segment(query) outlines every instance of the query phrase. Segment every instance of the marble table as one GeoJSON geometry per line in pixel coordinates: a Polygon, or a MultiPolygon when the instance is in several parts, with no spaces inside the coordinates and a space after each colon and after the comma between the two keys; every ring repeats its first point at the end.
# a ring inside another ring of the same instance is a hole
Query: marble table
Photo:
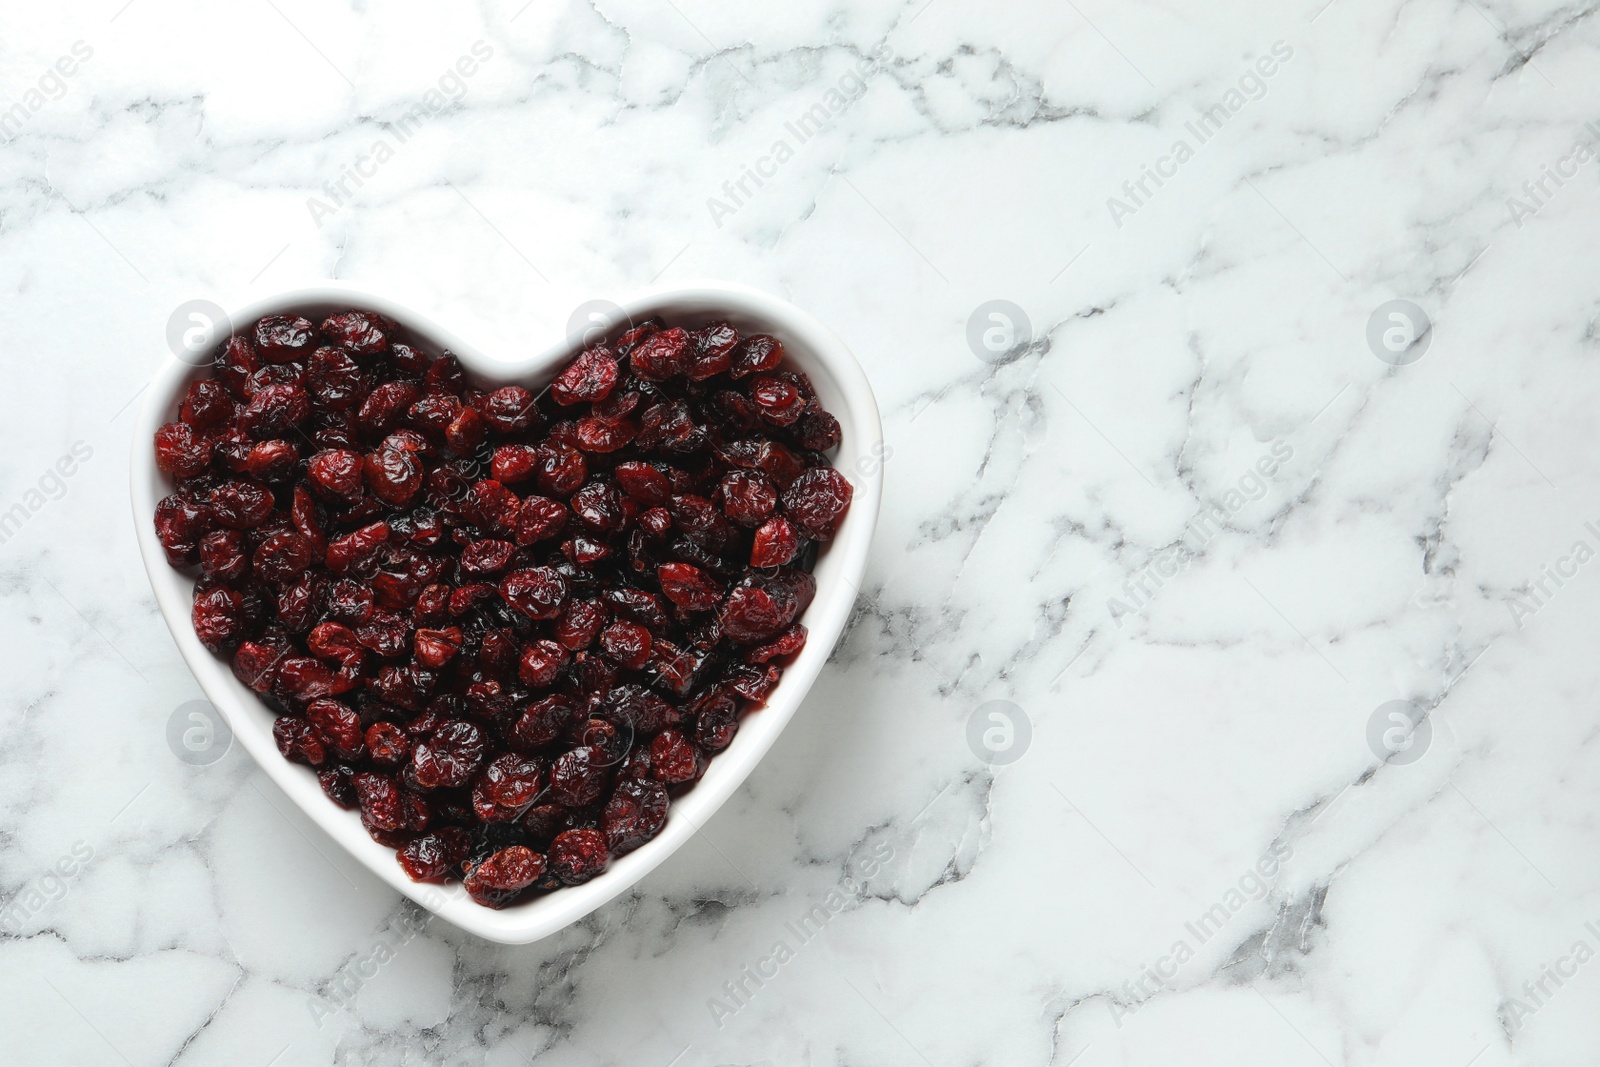
{"type": "Polygon", "coordinates": [[[441,4],[97,0],[0,12],[0,344],[6,372],[0,487],[0,1020],[7,1062],[76,1064],[1021,1065],[1566,1065],[1600,1061],[1599,677],[1592,620],[1600,604],[1599,302],[1595,290],[1600,26],[1593,3],[1294,0],[1286,4],[865,0],[772,8],[694,0],[441,4]],[[341,277],[404,296],[493,352],[544,348],[584,301],[698,277],[738,279],[788,297],[837,329],[866,366],[886,418],[886,504],[861,600],[828,668],[771,756],[700,835],[633,891],[557,936],[523,948],[487,944],[420,913],[339,852],[236,747],[178,759],[200,695],[159,618],[134,548],[126,485],[132,414],[177,305],[341,277]]]}

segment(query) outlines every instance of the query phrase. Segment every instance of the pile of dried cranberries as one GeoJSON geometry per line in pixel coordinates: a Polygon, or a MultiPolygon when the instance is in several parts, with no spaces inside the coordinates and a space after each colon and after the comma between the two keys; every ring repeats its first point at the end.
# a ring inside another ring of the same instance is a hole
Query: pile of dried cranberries
{"type": "Polygon", "coordinates": [[[766,334],[743,337],[725,321],[689,330],[652,320],[581,352],[540,395],[514,384],[483,392],[469,383],[455,357],[424,354],[389,320],[350,310],[315,322],[276,314],[229,338],[154,441],[158,465],[177,488],[157,505],[154,524],[171,565],[198,569],[191,612],[196,635],[278,714],[273,732],[284,757],[310,766],[333,802],[360,809],[363,824],[416,881],[461,877],[473,899],[490,906],[586,880],[661,831],[671,796],[690,787],[734,735],[743,709],[762,703],[807,635],[797,619],[813,598],[815,545],[832,537],[851,500],[851,487],[823,454],[840,443],[840,424],[821,407],[806,375],[784,368],[782,342],[766,334]]]}

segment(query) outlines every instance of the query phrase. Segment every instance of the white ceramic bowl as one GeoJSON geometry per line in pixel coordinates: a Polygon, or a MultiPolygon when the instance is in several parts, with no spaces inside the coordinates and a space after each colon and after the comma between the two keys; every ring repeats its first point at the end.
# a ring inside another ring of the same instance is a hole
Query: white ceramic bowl
{"type": "MultiPolygon", "coordinates": [[[[169,567],[153,527],[154,505],[172,490],[171,480],[156,469],[151,441],[158,426],[174,419],[187,384],[210,371],[171,357],[154,378],[136,428],[131,467],[132,506],[141,553],[160,609],[188,665],[243,747],[291,800],[346,850],[400,892],[459,927],[493,941],[512,944],[533,942],[579,919],[632,886],[695,834],[748,776],[794,714],[843,631],[862,577],[881,502],[881,425],[875,400],[865,375],[843,342],[809,315],[770,294],[735,284],[708,283],[650,290],[620,305],[620,312],[636,322],[658,313],[672,323],[693,326],[725,317],[743,332],[766,332],[783,340],[789,364],[809,375],[823,403],[842,425],[842,442],[833,462],[855,485],[854,501],[834,540],[823,547],[816,565],[817,595],[801,619],[810,632],[806,647],[783,675],[764,708],[747,713],[731,746],[713,759],[702,781],[672,804],[666,826],[655,839],[616,861],[597,879],[497,911],[475,904],[460,891],[413,883],[403,873],[392,850],[374,842],[360,824],[358,813],[337,808],[321,791],[311,771],[280,756],[271,733],[273,714],[233,676],[227,661],[203,648],[192,629],[190,611],[194,577],[169,567]]],[[[496,360],[407,305],[349,285],[330,283],[276,293],[227,309],[235,329],[272,313],[299,312],[318,322],[327,312],[348,308],[371,310],[400,323],[426,349],[452,352],[475,381],[542,387],[581,344],[571,337],[535,356],[496,360]]]]}

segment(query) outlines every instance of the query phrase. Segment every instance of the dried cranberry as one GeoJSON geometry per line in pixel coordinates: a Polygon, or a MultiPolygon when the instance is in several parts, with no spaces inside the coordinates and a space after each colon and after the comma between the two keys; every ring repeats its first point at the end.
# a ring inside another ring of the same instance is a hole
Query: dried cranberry
{"type": "Polygon", "coordinates": [[[317,738],[310,725],[303,719],[292,716],[280,716],[274,723],[273,731],[275,740],[281,754],[287,759],[314,767],[322,766],[326,759],[326,750],[321,740],[317,738]]]}
{"type": "Polygon", "coordinates": [[[381,766],[396,767],[408,761],[411,748],[410,740],[406,732],[393,723],[380,721],[373,724],[367,728],[364,740],[370,756],[373,761],[381,766]]]}
{"type": "Polygon", "coordinates": [[[514,845],[494,853],[467,873],[463,884],[470,896],[479,903],[492,908],[501,908],[512,902],[520,893],[540,879],[545,869],[545,857],[521,845],[514,845]]]}
{"type": "Polygon", "coordinates": [[[466,829],[454,826],[445,826],[416,838],[400,849],[397,854],[398,861],[408,877],[417,882],[439,881],[458,874],[469,853],[472,837],[466,829]]]}
{"type": "Polygon", "coordinates": [[[699,776],[701,768],[701,757],[692,743],[681,733],[674,729],[666,729],[657,734],[649,746],[653,775],[657,781],[667,784],[675,784],[692,780],[699,776]]]}
{"type": "Polygon", "coordinates": [[[276,315],[261,319],[256,325],[254,336],[256,351],[264,358],[272,362],[286,362],[296,358],[311,345],[315,335],[315,326],[304,317],[292,315],[276,315]]]}
{"type": "Polygon", "coordinates": [[[579,746],[561,754],[553,763],[550,774],[550,792],[553,799],[569,807],[580,807],[597,799],[604,791],[609,776],[603,754],[588,746],[579,746]]]}
{"type": "Polygon", "coordinates": [[[604,629],[600,635],[601,646],[606,653],[622,667],[632,670],[642,669],[649,660],[652,639],[649,630],[633,622],[617,621],[604,629]]]}
{"type": "Polygon", "coordinates": [[[763,524],[755,533],[750,560],[751,567],[764,568],[780,566],[792,561],[799,549],[799,536],[790,522],[782,517],[774,517],[763,524]]]}
{"type": "Polygon", "coordinates": [[[350,311],[332,315],[325,319],[321,325],[322,332],[328,339],[350,351],[367,356],[374,355],[382,351],[388,343],[382,323],[377,316],[365,312],[350,311]]]}
{"type": "Polygon", "coordinates": [[[212,454],[212,443],[202,433],[186,422],[174,422],[162,426],[155,435],[155,451],[157,467],[163,473],[177,477],[192,477],[203,472],[209,467],[212,454]]]}
{"type": "Polygon", "coordinates": [[[609,859],[660,832],[670,791],[688,787],[735,737],[742,706],[764,702],[807,636],[798,620],[816,591],[810,560],[843,520],[851,489],[823,455],[842,435],[805,375],[782,365],[782,345],[764,334],[745,339],[726,321],[687,331],[654,318],[578,355],[543,395],[515,385],[479,393],[453,356],[430,357],[372,312],[336,311],[317,326],[295,314],[271,317],[228,339],[213,358],[212,377],[189,384],[174,421],[156,433],[157,468],[175,490],[156,506],[155,532],[174,567],[200,566],[191,612],[198,639],[229,659],[234,676],[281,712],[273,731],[286,757],[317,768],[319,785],[335,803],[360,806],[362,824],[416,879],[465,878],[474,897],[492,905],[599,873],[609,859]]]}
{"type": "Polygon", "coordinates": [[[529,429],[537,416],[534,394],[525,388],[513,385],[499,388],[483,398],[479,408],[481,415],[491,430],[503,434],[513,434],[529,429]]]}
{"type": "Polygon", "coordinates": [[[527,646],[522,650],[518,663],[518,676],[526,684],[537,689],[546,688],[553,684],[560,670],[567,662],[567,650],[557,643],[547,640],[539,640],[527,646]]]}
{"type": "Polygon", "coordinates": [[[551,396],[559,404],[568,406],[582,402],[596,402],[604,399],[615,386],[620,372],[614,355],[603,348],[589,348],[580,353],[557,377],[551,385],[551,396]]]}
{"type": "Polygon", "coordinates": [[[226,390],[220,382],[210,379],[201,379],[191,383],[180,405],[179,420],[199,431],[212,431],[222,429],[233,415],[234,405],[226,390]]]}
{"type": "Polygon", "coordinates": [[[588,881],[603,872],[608,865],[609,859],[605,836],[599,831],[591,829],[574,829],[558,834],[551,843],[548,855],[551,873],[564,884],[575,885],[588,881]]]}
{"type": "Polygon", "coordinates": [[[663,381],[683,373],[689,352],[689,336],[682,328],[675,327],[653,334],[636,345],[629,354],[630,367],[638,377],[647,381],[663,381]]]}
{"type": "Polygon", "coordinates": [[[851,503],[853,488],[843,476],[831,468],[817,468],[805,472],[784,490],[782,497],[783,511],[801,534],[813,540],[829,540],[834,536],[839,522],[851,503]]]}
{"type": "Polygon", "coordinates": [[[485,749],[485,741],[481,728],[469,721],[452,721],[444,724],[415,746],[412,756],[411,769],[417,784],[426,789],[459,787],[467,784],[483,761],[485,749]]]}
{"type": "Polygon", "coordinates": [[[626,780],[619,783],[603,810],[600,827],[611,855],[619,856],[636,848],[657,835],[666,822],[669,800],[665,788],[656,781],[626,780]]]}
{"type": "Polygon", "coordinates": [[[558,616],[567,599],[567,584],[559,572],[547,566],[512,571],[499,582],[498,592],[508,605],[532,619],[549,619],[558,616]]]}
{"type": "Polygon", "coordinates": [[[735,523],[748,528],[756,528],[772,514],[778,503],[778,494],[770,479],[756,471],[738,470],[725,476],[719,486],[718,495],[725,515],[735,523]]]}
{"type": "Polygon", "coordinates": [[[715,608],[722,595],[721,587],[700,569],[685,563],[666,563],[657,567],[657,575],[664,595],[680,608],[692,611],[704,611],[715,608]]]}
{"type": "Polygon", "coordinates": [[[544,792],[544,769],[538,761],[513,753],[506,753],[491,761],[475,778],[472,788],[472,806],[477,817],[485,822],[510,822],[519,818],[544,792]]]}
{"type": "Polygon", "coordinates": [[[525,709],[512,728],[509,739],[513,746],[523,751],[532,751],[550,744],[565,734],[578,715],[578,711],[566,697],[556,695],[543,698],[532,703],[525,709]]]}
{"type": "Polygon", "coordinates": [[[210,513],[221,525],[236,529],[247,529],[260,525],[271,514],[274,504],[273,494],[265,487],[249,481],[230,481],[213,488],[208,498],[210,513]]]}

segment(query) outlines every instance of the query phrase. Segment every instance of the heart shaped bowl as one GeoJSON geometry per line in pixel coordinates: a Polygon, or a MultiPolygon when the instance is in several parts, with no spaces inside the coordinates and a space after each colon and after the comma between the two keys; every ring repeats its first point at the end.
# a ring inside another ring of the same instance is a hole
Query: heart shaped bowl
{"type": "MultiPolygon", "coordinates": [[[[675,326],[696,327],[716,318],[729,319],[742,333],[768,332],[783,341],[788,365],[808,374],[822,403],[841,422],[842,440],[833,463],[855,485],[854,501],[833,540],[822,547],[816,564],[817,594],[801,619],[809,632],[807,644],[770,694],[766,706],[746,713],[731,745],[712,760],[702,780],[671,804],[668,820],[658,837],[612,863],[606,872],[587,883],[545,894],[498,911],[474,903],[456,883],[443,887],[412,882],[401,869],[392,850],[373,841],[360,824],[358,812],[339,808],[323,794],[311,770],[282,758],[271,733],[275,714],[233,675],[228,662],[204,648],[193,631],[190,616],[194,576],[169,566],[152,525],[156,503],[175,488],[154,464],[153,434],[174,418],[189,383],[210,370],[173,357],[155,374],[136,428],[131,463],[131,497],[139,547],[159,608],[188,666],[237,739],[278,787],[343,848],[396,890],[462,929],[498,943],[521,944],[536,941],[578,920],[630,888],[695,834],[749,775],[795,713],[844,629],[864,571],[882,497],[882,433],[878,409],[866,376],[844,343],[815,319],[781,299],[742,285],[715,282],[649,290],[620,305],[610,305],[600,328],[660,315],[675,326]]],[[[404,303],[343,283],[325,283],[276,293],[228,308],[228,321],[238,330],[266,315],[297,312],[317,322],[333,311],[352,308],[375,312],[400,324],[415,343],[436,355],[448,349],[478,386],[519,383],[537,391],[584,345],[576,334],[536,356],[496,360],[404,303]]]]}

